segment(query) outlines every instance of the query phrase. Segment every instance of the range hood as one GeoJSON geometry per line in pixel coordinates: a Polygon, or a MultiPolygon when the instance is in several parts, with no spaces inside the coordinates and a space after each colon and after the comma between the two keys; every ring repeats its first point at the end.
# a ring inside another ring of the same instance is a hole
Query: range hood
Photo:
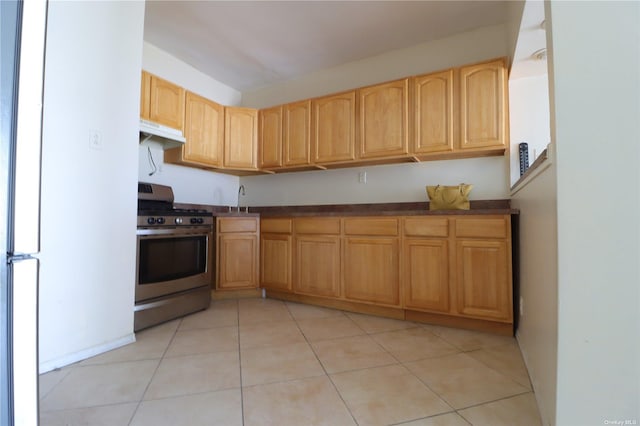
{"type": "Polygon", "coordinates": [[[141,119],[140,122],[140,142],[141,144],[150,140],[162,143],[164,149],[179,147],[184,145],[186,141],[181,130],[176,129],[145,120],[141,119]]]}

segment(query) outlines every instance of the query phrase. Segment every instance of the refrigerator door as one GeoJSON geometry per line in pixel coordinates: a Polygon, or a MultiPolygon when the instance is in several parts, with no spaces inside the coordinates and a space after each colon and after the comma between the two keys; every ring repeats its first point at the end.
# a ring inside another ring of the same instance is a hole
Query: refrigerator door
{"type": "Polygon", "coordinates": [[[9,267],[9,274],[13,281],[13,316],[12,323],[13,345],[13,383],[14,425],[38,425],[38,382],[37,378],[38,360],[37,333],[37,302],[38,277],[39,261],[35,258],[25,257],[23,258],[14,258],[9,267]]]}
{"type": "Polygon", "coordinates": [[[14,174],[13,225],[13,248],[9,250],[15,254],[33,254],[39,252],[40,216],[40,181],[43,92],[43,81],[45,38],[47,5],[46,1],[23,2],[23,14],[19,63],[17,116],[14,174]]]}

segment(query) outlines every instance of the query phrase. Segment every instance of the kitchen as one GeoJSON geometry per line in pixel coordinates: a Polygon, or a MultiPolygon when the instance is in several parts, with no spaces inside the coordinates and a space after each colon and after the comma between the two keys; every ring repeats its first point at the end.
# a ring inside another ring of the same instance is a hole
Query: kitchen
{"type": "MultiPolygon", "coordinates": [[[[42,265],[40,275],[40,364],[43,371],[88,357],[132,341],[132,311],[133,289],[130,285],[135,269],[135,227],[136,201],[135,182],[149,178],[146,147],[137,147],[139,70],[147,69],[185,86],[198,84],[192,89],[223,104],[233,105],[240,103],[240,93],[211,80],[143,42],[144,7],[138,3],[92,5],[53,3],[49,9],[48,52],[45,79],[45,114],[43,134],[42,201],[42,265]],[[83,233],[64,233],[59,225],[69,219],[68,207],[78,205],[79,194],[83,206],[90,208],[90,212],[78,215],[74,226],[83,233]],[[102,149],[88,149],[88,129],[96,129],[102,134],[102,149]],[[75,34],[90,34],[96,36],[77,38],[75,34]],[[107,40],[100,34],[111,34],[107,40]]],[[[177,195],[176,201],[220,205],[235,205],[239,182],[247,187],[245,205],[264,205],[260,198],[279,200],[278,204],[360,203],[377,201],[403,185],[379,190],[373,183],[389,180],[387,172],[400,182],[418,182],[402,196],[424,200],[424,182],[443,179],[452,167],[469,169],[469,175],[453,175],[477,185],[476,199],[509,199],[508,161],[500,156],[469,160],[451,160],[442,165],[431,163],[424,170],[418,167],[385,166],[378,169],[367,168],[368,184],[358,184],[356,171],[348,170],[274,176],[280,187],[287,184],[287,190],[272,189],[267,193],[261,177],[241,178],[195,170],[180,172],[178,167],[160,163],[162,177],[171,183],[177,195]],[[320,188],[338,188],[335,198],[322,198],[322,190],[307,191],[305,182],[320,188]]],[[[453,38],[444,45],[435,43],[425,46],[425,53],[447,52],[446,60],[428,65],[436,70],[506,55],[508,49],[504,27],[500,26],[453,38]]],[[[541,377],[542,388],[535,391],[544,399],[558,400],[557,420],[555,406],[547,409],[549,424],[567,424],[570,416],[584,419],[567,394],[573,385],[562,382],[555,386],[555,373],[533,371],[541,377]]],[[[551,2],[548,13],[555,12],[551,26],[555,35],[568,37],[556,25],[582,28],[595,20],[600,10],[588,15],[586,23],[571,18],[571,6],[551,2]]],[[[367,84],[358,77],[369,74],[357,69],[329,87],[319,85],[318,89],[324,93],[367,84]]],[[[615,316],[600,320],[632,335],[637,335],[637,324],[623,325],[615,316]]],[[[570,307],[581,301],[590,304],[600,297],[611,298],[600,292],[574,302],[565,298],[561,291],[559,305],[570,307]]],[[[568,353],[552,347],[552,352],[558,351],[558,374],[570,374],[572,370],[567,364],[568,353]]],[[[592,408],[593,412],[618,412],[605,397],[592,408]]],[[[585,360],[595,366],[614,361],[604,353],[598,351],[595,358],[585,360]]],[[[623,286],[615,294],[622,295],[616,303],[633,303],[633,297],[624,296],[631,288],[623,286]]],[[[562,316],[552,328],[565,324],[573,326],[577,320],[562,316]]],[[[555,108],[563,106],[564,93],[556,93],[555,108]]],[[[557,82],[569,71],[559,68],[554,70],[557,82]]],[[[407,66],[399,77],[429,70],[412,70],[407,66]]],[[[637,199],[625,215],[637,215],[637,199]]],[[[570,48],[583,52],[587,48],[576,42],[570,48]]],[[[607,388],[593,377],[593,389],[607,388]]],[[[605,182],[615,183],[618,175],[607,175],[605,182]]],[[[557,336],[561,343],[566,336],[561,326],[557,336]]],[[[371,76],[377,83],[393,77],[371,76]]],[[[632,160],[616,156],[616,165],[632,160]]],[[[571,170],[582,170],[576,164],[567,163],[571,170]]],[[[548,297],[534,294],[534,301],[548,297]]],[[[637,369],[637,365],[626,362],[627,367],[637,369]]],[[[162,155],[151,149],[155,159],[162,155]]],[[[371,64],[363,64],[364,69],[371,70],[371,64]]],[[[607,28],[615,33],[615,24],[607,28]]],[[[573,52],[562,50],[570,58],[573,52]]],[[[531,356],[538,356],[531,346],[531,356]]],[[[617,231],[613,223],[608,230],[617,231]]],[[[637,175],[626,180],[637,181],[637,175]]]]}

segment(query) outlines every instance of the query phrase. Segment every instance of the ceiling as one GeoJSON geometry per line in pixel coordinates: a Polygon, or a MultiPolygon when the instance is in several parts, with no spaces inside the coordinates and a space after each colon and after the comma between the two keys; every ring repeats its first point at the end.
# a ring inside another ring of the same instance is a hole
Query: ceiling
{"type": "Polygon", "coordinates": [[[507,20],[506,1],[308,1],[146,1],[144,40],[150,43],[217,80],[240,91],[249,91],[288,80],[313,72],[481,27],[503,23],[507,20]]]}

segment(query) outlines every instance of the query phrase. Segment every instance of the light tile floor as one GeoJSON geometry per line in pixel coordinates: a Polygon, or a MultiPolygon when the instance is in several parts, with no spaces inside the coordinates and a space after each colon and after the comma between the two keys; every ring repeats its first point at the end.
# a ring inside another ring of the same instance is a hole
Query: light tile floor
{"type": "Polygon", "coordinates": [[[532,388],[515,339],[482,333],[388,319],[268,299],[214,301],[208,310],[140,332],[135,343],[40,376],[40,425],[172,425],[243,425],[247,426],[362,425],[448,426],[467,425],[541,425],[532,388]]]}

